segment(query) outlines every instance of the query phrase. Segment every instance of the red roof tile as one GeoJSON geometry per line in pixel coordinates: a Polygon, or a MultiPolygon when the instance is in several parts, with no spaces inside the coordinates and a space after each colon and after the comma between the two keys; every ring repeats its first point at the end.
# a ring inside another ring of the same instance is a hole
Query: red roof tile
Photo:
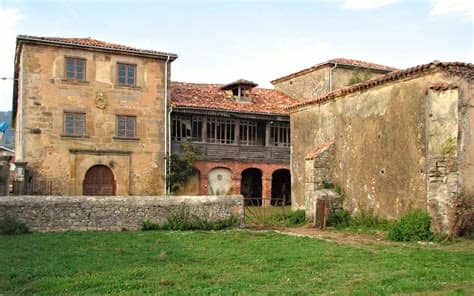
{"type": "Polygon", "coordinates": [[[298,101],[276,90],[259,88],[253,88],[249,91],[251,102],[237,102],[231,93],[222,90],[222,84],[205,84],[178,82],[171,82],[171,92],[172,106],[176,108],[190,108],[207,109],[251,113],[278,114],[287,115],[288,113],[285,108],[298,101]]]}
{"type": "Polygon", "coordinates": [[[305,156],[305,160],[313,160],[319,155],[323,152],[330,148],[333,144],[334,146],[334,141],[329,141],[318,146],[313,149],[305,156]]]}
{"type": "Polygon", "coordinates": [[[364,61],[357,60],[344,58],[335,58],[315,65],[304,69],[297,72],[286,75],[276,79],[272,80],[271,83],[274,84],[288,80],[311,72],[326,66],[340,65],[353,67],[356,68],[366,68],[383,72],[389,72],[394,71],[399,69],[391,67],[364,61]]]}
{"type": "Polygon", "coordinates": [[[38,42],[51,44],[62,45],[69,45],[77,46],[100,49],[105,50],[109,50],[127,52],[137,54],[157,56],[163,57],[164,56],[169,56],[171,60],[178,58],[176,54],[160,52],[154,50],[140,49],[124,45],[106,42],[91,38],[74,38],[52,37],[39,37],[35,36],[19,35],[16,40],[38,42]]]}
{"type": "Polygon", "coordinates": [[[363,90],[382,84],[418,74],[435,69],[441,69],[449,73],[462,75],[470,79],[474,79],[474,64],[458,62],[444,62],[434,61],[434,62],[413,67],[402,70],[397,70],[381,76],[376,77],[360,83],[333,91],[321,96],[291,105],[286,109],[289,111],[295,111],[301,108],[309,105],[322,103],[341,96],[363,90]]]}

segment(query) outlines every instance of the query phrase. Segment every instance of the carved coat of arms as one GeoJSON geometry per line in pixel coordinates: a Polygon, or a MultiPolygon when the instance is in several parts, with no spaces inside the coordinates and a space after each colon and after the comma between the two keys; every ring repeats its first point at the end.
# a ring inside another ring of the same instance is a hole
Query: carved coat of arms
{"type": "Polygon", "coordinates": [[[100,109],[104,109],[106,106],[106,99],[103,93],[101,92],[97,92],[95,101],[96,107],[100,109]]]}

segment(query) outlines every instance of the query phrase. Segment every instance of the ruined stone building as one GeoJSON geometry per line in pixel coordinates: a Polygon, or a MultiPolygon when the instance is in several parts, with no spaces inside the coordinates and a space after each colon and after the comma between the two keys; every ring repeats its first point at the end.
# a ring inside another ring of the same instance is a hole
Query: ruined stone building
{"type": "MultiPolygon", "coordinates": [[[[474,195],[474,102],[473,91],[474,65],[463,63],[448,63],[434,62],[402,70],[396,70],[361,83],[341,88],[298,103],[290,107],[291,130],[292,204],[294,208],[303,208],[312,213],[313,200],[319,196],[320,189],[330,184],[341,187],[344,197],[344,208],[353,211],[374,209],[375,214],[385,218],[398,218],[410,208],[428,209],[433,218],[435,231],[447,232],[453,226],[457,201],[461,195],[474,195]]],[[[284,89],[286,93],[295,93],[305,98],[299,86],[294,89],[284,89]]],[[[319,89],[320,82],[315,81],[315,88],[319,89]]],[[[284,83],[279,79],[273,83],[284,83]]],[[[314,93],[307,91],[309,97],[314,93]]],[[[301,85],[295,81],[293,85],[301,85]]]]}
{"type": "Polygon", "coordinates": [[[26,36],[17,36],[13,109],[13,123],[16,130],[15,149],[18,179],[28,185],[34,182],[47,181],[51,194],[86,195],[144,195],[163,194],[165,190],[164,174],[165,170],[167,101],[170,75],[170,63],[176,59],[177,55],[148,50],[142,50],[87,38],[49,38],[26,36]]]}
{"type": "Polygon", "coordinates": [[[287,205],[291,201],[290,176],[290,132],[288,111],[284,109],[297,101],[279,91],[258,88],[256,83],[245,80],[239,80],[225,85],[172,82],[171,87],[172,99],[171,132],[173,153],[182,153],[183,143],[189,141],[197,150],[198,160],[194,165],[198,173],[192,177],[181,193],[192,194],[243,194],[248,204],[259,205],[280,205],[286,200],[287,205]]]}
{"type": "Polygon", "coordinates": [[[361,81],[388,73],[395,70],[395,68],[363,61],[343,58],[336,58],[318,64],[294,73],[272,80],[271,82],[275,89],[288,95],[295,99],[302,100],[312,99],[316,97],[361,81]]]}

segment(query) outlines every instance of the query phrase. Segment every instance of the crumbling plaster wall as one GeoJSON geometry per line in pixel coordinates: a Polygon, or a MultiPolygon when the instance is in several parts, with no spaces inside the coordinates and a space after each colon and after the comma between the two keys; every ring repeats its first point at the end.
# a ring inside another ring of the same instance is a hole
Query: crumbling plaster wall
{"type": "Polygon", "coordinates": [[[439,72],[411,78],[375,87],[363,92],[353,93],[322,104],[311,105],[298,112],[291,113],[292,143],[292,194],[294,207],[304,207],[304,177],[305,155],[316,146],[331,140],[335,140],[335,149],[333,169],[333,182],[342,188],[346,198],[344,207],[352,211],[362,208],[373,208],[376,214],[389,218],[399,218],[409,207],[426,208],[426,154],[425,135],[426,131],[425,114],[425,101],[427,88],[432,82],[447,79],[439,72]]]}

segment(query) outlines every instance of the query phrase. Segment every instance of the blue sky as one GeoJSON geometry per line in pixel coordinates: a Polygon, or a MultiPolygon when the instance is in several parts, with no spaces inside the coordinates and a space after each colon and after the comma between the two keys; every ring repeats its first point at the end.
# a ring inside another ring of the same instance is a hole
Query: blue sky
{"type": "MultiPolygon", "coordinates": [[[[21,34],[40,36],[89,37],[144,48],[176,53],[180,56],[172,65],[172,79],[179,81],[224,83],[240,78],[253,80],[263,87],[271,87],[270,80],[332,58],[341,57],[360,59],[402,68],[437,60],[470,62],[474,61],[473,12],[474,1],[464,0],[433,0],[419,1],[397,0],[340,0],[272,1],[268,0],[252,1],[55,1],[0,1],[0,20],[2,43],[0,50],[0,77],[12,77],[15,36],[21,34]]],[[[11,106],[11,80],[0,80],[0,110],[9,110],[11,106]]]]}

